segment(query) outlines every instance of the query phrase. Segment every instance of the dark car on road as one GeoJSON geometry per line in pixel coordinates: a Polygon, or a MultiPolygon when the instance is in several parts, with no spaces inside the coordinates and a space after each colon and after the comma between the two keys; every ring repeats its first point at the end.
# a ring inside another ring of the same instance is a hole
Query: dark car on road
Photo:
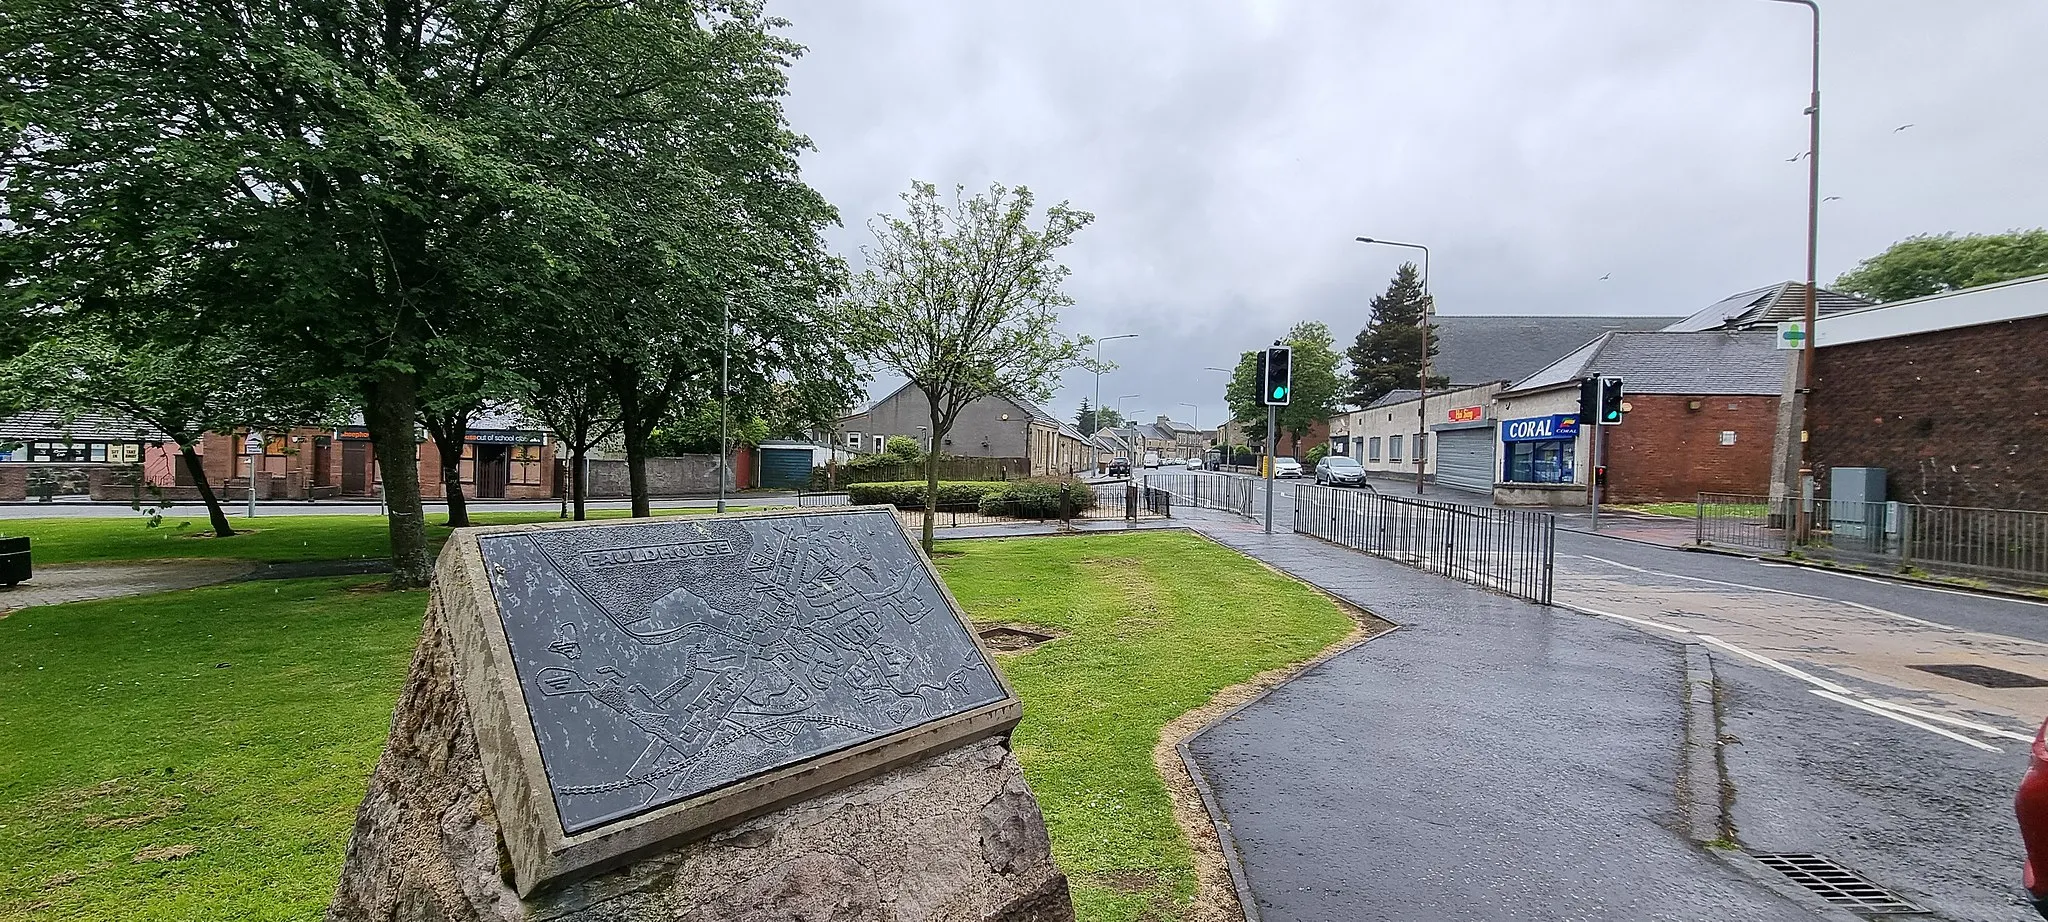
{"type": "Polygon", "coordinates": [[[1128,459],[1119,457],[1111,461],[1108,467],[1108,475],[1114,477],[1130,477],[1131,467],[1128,459]]]}
{"type": "Polygon", "coordinates": [[[1333,455],[1324,458],[1318,463],[1315,474],[1316,483],[1334,486],[1347,486],[1368,487],[1365,472],[1356,460],[1347,456],[1333,455]]]}

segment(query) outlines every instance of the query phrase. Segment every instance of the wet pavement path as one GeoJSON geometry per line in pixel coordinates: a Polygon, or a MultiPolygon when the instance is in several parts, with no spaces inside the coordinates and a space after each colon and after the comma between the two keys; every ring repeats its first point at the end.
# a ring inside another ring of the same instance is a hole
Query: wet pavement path
{"type": "Polygon", "coordinates": [[[244,577],[257,569],[259,565],[250,561],[198,559],[90,564],[65,564],[36,567],[32,579],[9,589],[0,589],[0,613],[27,607],[143,594],[203,586],[244,577]]]}
{"type": "Polygon", "coordinates": [[[1256,524],[1222,516],[1187,516],[1202,532],[1404,626],[1335,658],[1208,731],[1191,746],[1230,821],[1261,917],[1268,922],[1398,919],[1802,919],[1815,917],[1680,834],[1676,795],[1683,742],[1683,648],[1616,622],[1525,604],[1287,532],[1266,537],[1256,524]]]}

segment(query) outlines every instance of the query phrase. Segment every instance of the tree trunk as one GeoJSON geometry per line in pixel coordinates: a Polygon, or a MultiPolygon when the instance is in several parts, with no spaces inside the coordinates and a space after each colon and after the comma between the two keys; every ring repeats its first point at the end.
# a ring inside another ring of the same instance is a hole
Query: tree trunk
{"type": "Polygon", "coordinates": [[[460,463],[463,447],[466,441],[466,419],[455,421],[452,425],[444,419],[427,427],[436,447],[440,462],[442,485],[447,506],[447,524],[452,528],[470,527],[471,523],[467,514],[466,501],[460,481],[460,463]]]}
{"type": "Polygon", "coordinates": [[[365,421],[383,476],[392,567],[391,589],[425,588],[430,582],[432,573],[420,489],[414,422],[417,415],[418,381],[413,374],[386,370],[373,378],[365,388],[365,421]]]}
{"type": "Polygon", "coordinates": [[[215,537],[229,537],[236,534],[230,525],[218,498],[207,479],[203,466],[203,462],[191,443],[180,441],[181,456],[207,510],[215,537]]]}
{"type": "MultiPolygon", "coordinates": [[[[926,492],[922,525],[921,547],[928,555],[934,551],[935,510],[938,494],[938,453],[934,450],[928,450],[925,457],[926,479],[926,492]]],[[[931,446],[942,444],[945,433],[940,427],[940,411],[936,403],[932,401],[930,417],[931,446]]]]}
{"type": "Polygon", "coordinates": [[[635,517],[648,517],[652,515],[645,465],[646,458],[644,442],[641,438],[629,437],[626,441],[626,447],[631,505],[630,516],[635,517]]]}
{"type": "Polygon", "coordinates": [[[586,517],[587,482],[586,484],[588,446],[580,443],[571,445],[571,475],[573,510],[573,518],[577,521],[584,521],[586,517]]]}

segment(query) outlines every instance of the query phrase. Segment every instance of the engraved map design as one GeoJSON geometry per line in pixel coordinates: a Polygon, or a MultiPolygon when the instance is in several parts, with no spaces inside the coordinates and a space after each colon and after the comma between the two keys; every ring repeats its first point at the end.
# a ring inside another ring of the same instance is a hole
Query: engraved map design
{"type": "Polygon", "coordinates": [[[911,729],[930,721],[1001,701],[1006,692],[896,522],[879,512],[670,521],[482,536],[480,545],[564,831],[570,835],[810,758],[911,729]]]}

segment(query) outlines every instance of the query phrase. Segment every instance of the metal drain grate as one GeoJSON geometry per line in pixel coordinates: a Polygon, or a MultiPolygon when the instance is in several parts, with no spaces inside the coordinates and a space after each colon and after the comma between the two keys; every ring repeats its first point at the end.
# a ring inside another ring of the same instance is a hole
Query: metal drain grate
{"type": "Polygon", "coordinates": [[[1999,668],[1973,664],[1933,664],[1929,665],[1913,665],[1911,668],[1989,688],[2021,688],[2048,687],[2048,680],[1999,668]]]}
{"type": "Polygon", "coordinates": [[[1926,911],[1905,901],[1827,858],[1811,854],[1765,853],[1752,855],[1756,860],[1817,895],[1830,904],[1861,912],[1876,913],[1921,913],[1926,911]]]}

